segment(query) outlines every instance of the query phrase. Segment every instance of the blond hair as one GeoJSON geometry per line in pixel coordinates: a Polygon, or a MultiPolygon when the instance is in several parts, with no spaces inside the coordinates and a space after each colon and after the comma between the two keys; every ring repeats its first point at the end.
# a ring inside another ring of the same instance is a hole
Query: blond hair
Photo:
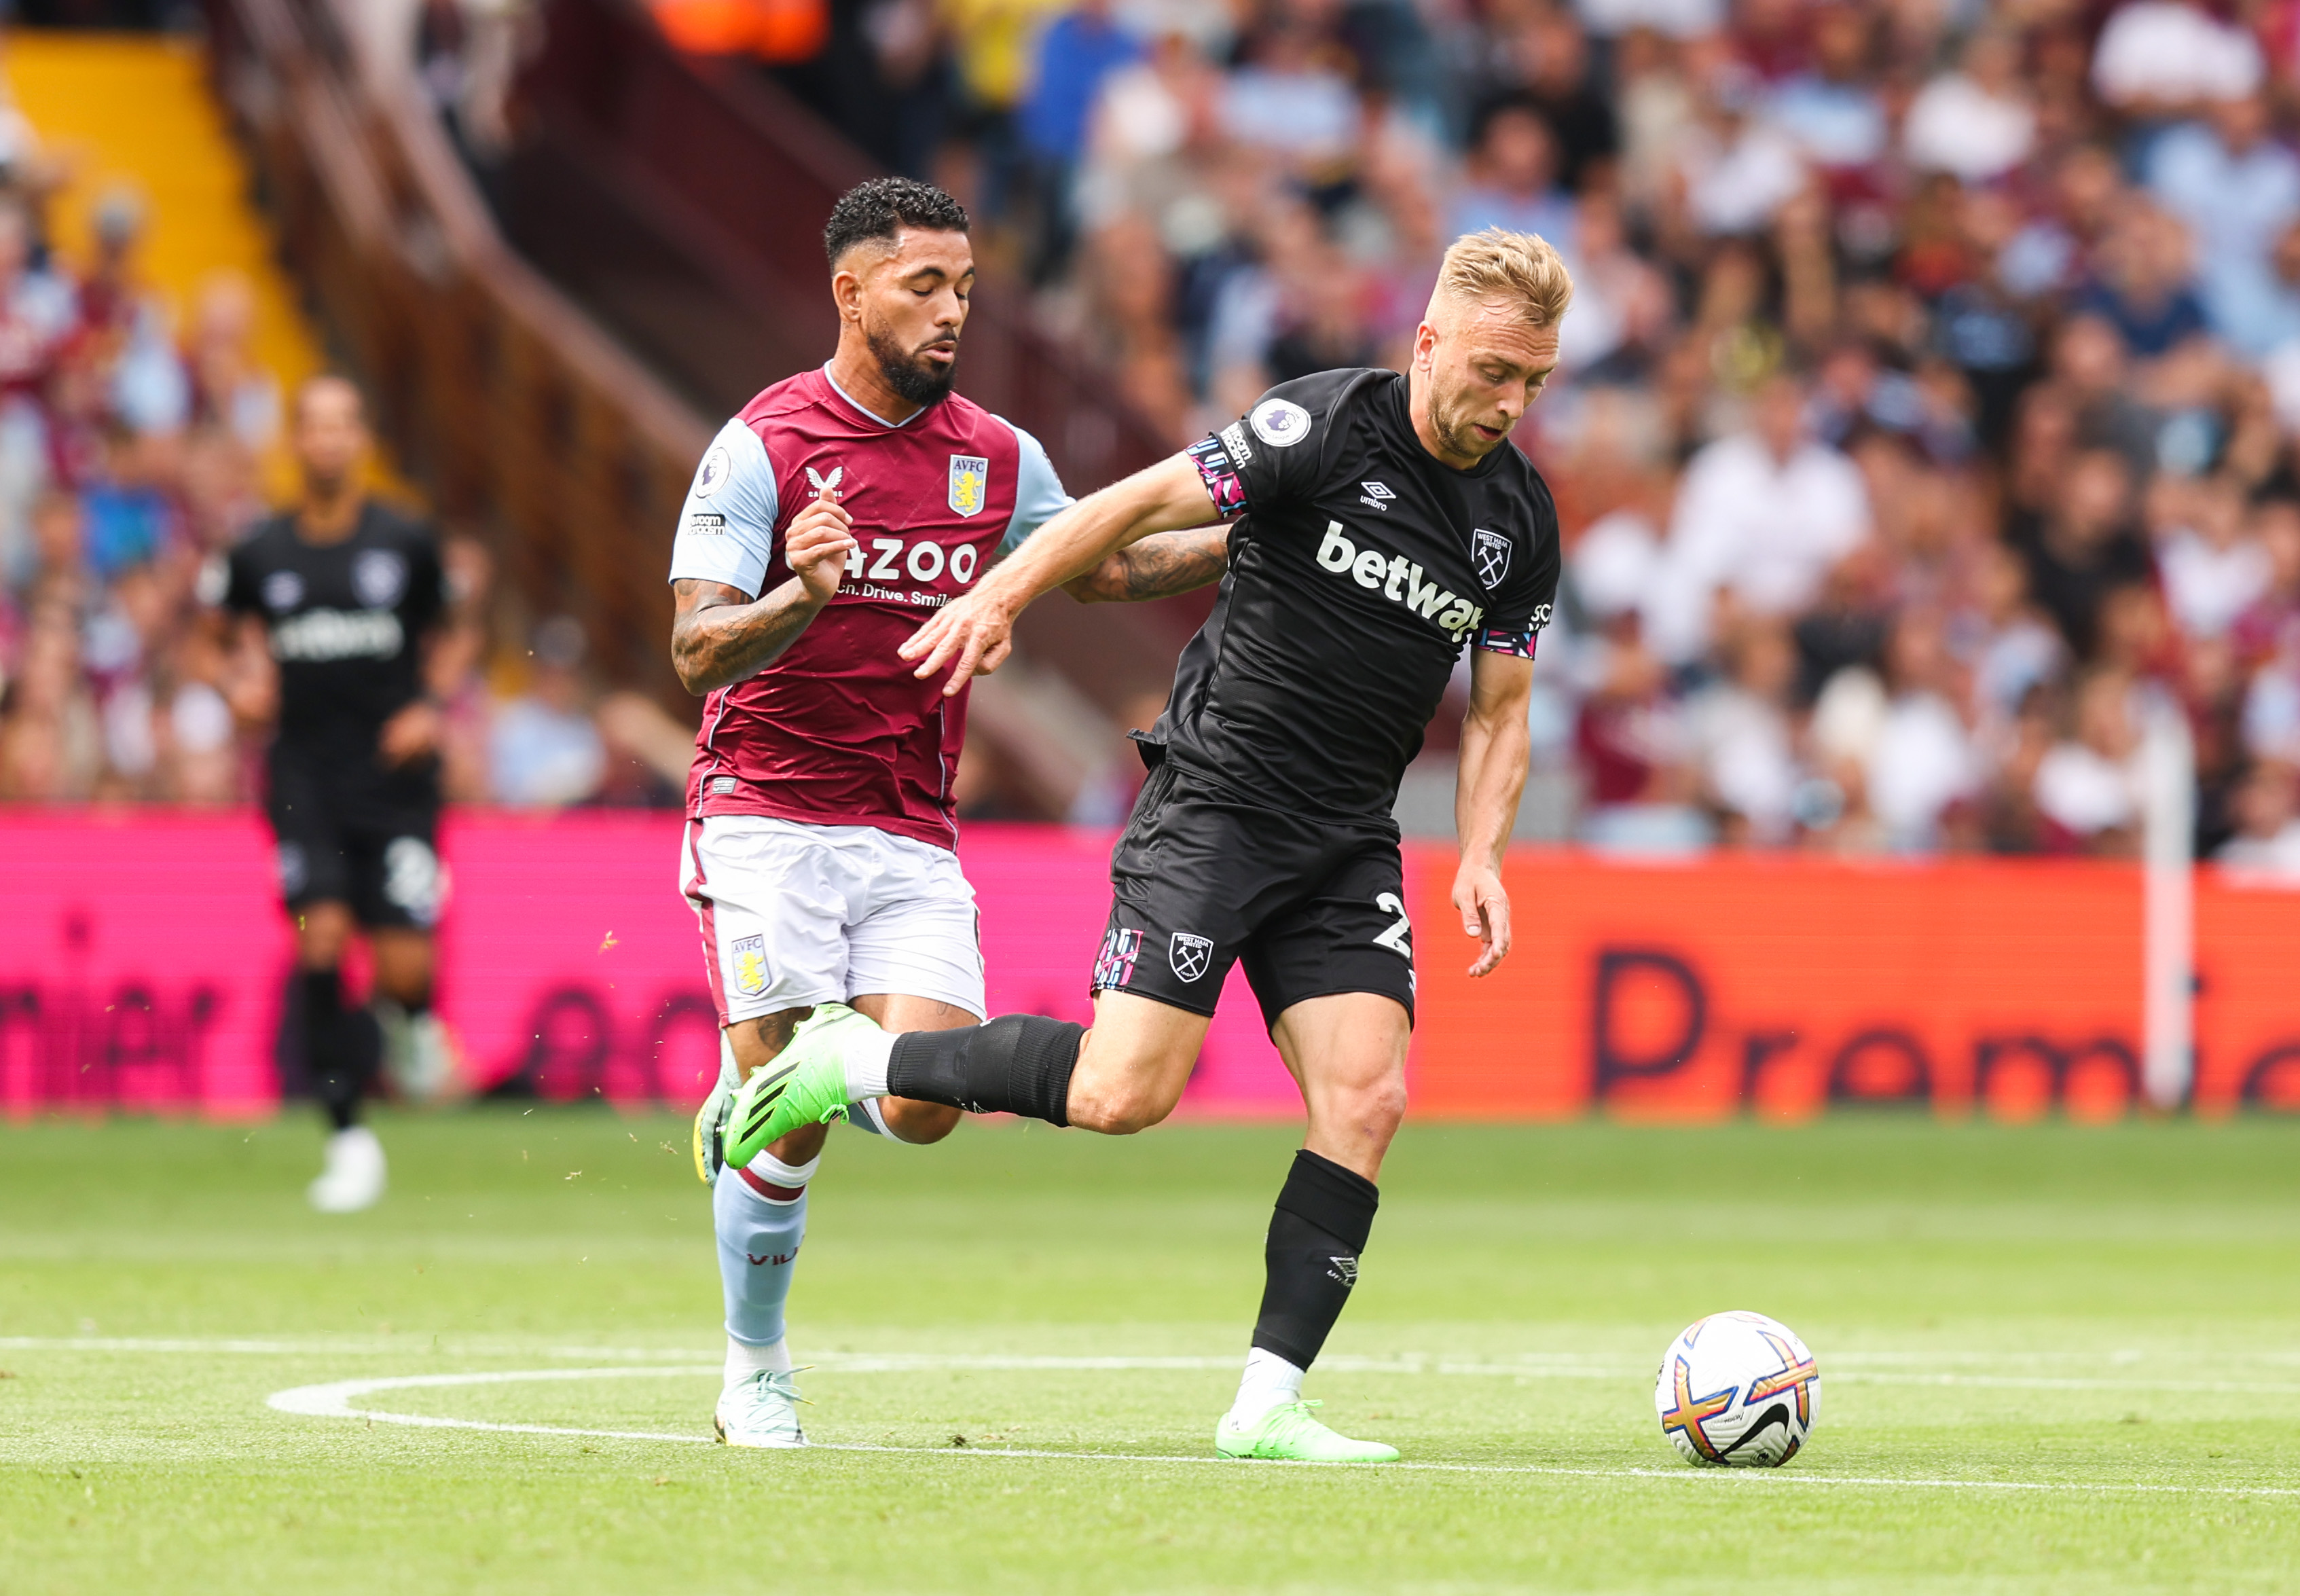
{"type": "Polygon", "coordinates": [[[1432,309],[1438,298],[1469,304],[1498,299],[1516,302],[1529,323],[1542,328],[1557,327],[1569,306],[1574,288],[1569,272],[1556,248],[1537,234],[1512,232],[1496,227],[1456,238],[1442,258],[1432,309]]]}

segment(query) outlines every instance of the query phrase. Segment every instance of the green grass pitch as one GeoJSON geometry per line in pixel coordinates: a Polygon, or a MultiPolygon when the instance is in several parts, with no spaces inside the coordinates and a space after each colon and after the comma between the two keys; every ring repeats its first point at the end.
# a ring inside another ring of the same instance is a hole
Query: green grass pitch
{"type": "Polygon", "coordinates": [[[2300,1589],[2300,1127],[2263,1123],[2012,1129],[1851,1119],[1801,1129],[1408,1128],[1392,1157],[1362,1284],[1310,1387],[1340,1428],[1395,1441],[1413,1468],[1217,1464],[1208,1455],[1260,1291],[1259,1236],[1294,1141],[1285,1127],[1174,1127],[1125,1142],[1010,1125],[970,1125],[939,1149],[909,1150],[840,1131],[820,1177],[792,1319],[818,1448],[801,1454],[734,1453],[705,1443],[721,1343],[706,1196],[690,1174],[684,1123],[541,1108],[381,1121],[396,1184],[379,1211],[329,1221],[300,1207],[319,1137],[301,1116],[259,1128],[39,1124],[0,1132],[0,1596],[96,1592],[1094,1591],[2261,1592],[2300,1589]],[[1779,1473],[1686,1468],[1657,1433],[1650,1383],[1662,1348],[1692,1317],[1739,1306],[1781,1316],[1815,1348],[1825,1379],[1820,1427],[1805,1453],[1779,1473]],[[464,1375],[524,1377],[355,1389],[338,1384],[464,1375]],[[337,1388],[285,1413],[266,1398],[313,1385],[337,1388]],[[426,1426],[337,1415],[358,1410],[467,1423],[426,1426]]]}

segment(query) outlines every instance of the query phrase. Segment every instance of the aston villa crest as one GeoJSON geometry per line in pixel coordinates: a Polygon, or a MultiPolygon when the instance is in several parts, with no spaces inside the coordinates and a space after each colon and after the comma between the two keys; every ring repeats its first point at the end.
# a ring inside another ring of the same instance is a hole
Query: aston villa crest
{"type": "Polygon", "coordinates": [[[961,516],[971,517],[980,514],[987,501],[988,460],[985,457],[954,455],[949,461],[948,503],[950,509],[961,516]]]}

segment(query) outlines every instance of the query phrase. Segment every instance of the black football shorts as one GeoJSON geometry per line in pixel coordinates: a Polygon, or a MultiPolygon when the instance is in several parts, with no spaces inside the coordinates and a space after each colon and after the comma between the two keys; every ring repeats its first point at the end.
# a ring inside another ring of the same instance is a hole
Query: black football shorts
{"type": "Polygon", "coordinates": [[[410,769],[383,770],[371,757],[293,747],[276,741],[269,760],[266,810],[278,842],[276,858],[281,898],[291,911],[321,900],[346,903],[361,926],[430,930],[444,905],[446,882],[436,848],[439,803],[436,770],[429,760],[410,769]]]}
{"type": "Polygon", "coordinates": [[[1415,987],[1397,832],[1383,821],[1335,822],[1291,814],[1238,800],[1166,761],[1151,773],[1112,856],[1113,899],[1091,988],[1129,991],[1202,1015],[1212,1015],[1229,969],[1241,959],[1269,1026],[1290,1006],[1312,998],[1352,991],[1390,996],[1412,1015],[1415,987]]]}

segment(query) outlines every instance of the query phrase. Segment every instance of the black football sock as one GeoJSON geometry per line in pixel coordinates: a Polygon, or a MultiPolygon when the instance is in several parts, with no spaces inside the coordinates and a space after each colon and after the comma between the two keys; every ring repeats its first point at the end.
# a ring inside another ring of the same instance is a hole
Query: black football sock
{"type": "Polygon", "coordinates": [[[1278,1199],[1265,1246],[1266,1286],[1251,1345],[1306,1369],[1313,1361],[1347,1301],[1358,1274],[1358,1258],[1367,1242],[1379,1199],[1376,1183],[1306,1149],[1299,1150],[1278,1199]]]}
{"type": "Polygon", "coordinates": [[[888,1090],[892,1095],[952,1106],[973,1113],[1007,1112],[1067,1127],[1067,1095],[1086,1027],[1037,1015],[1004,1015],[975,1027],[905,1032],[895,1038],[888,1061],[888,1090]]]}
{"type": "Polygon", "coordinates": [[[364,1010],[349,1011],[343,1005],[340,972],[333,968],[306,970],[301,973],[305,1064],[314,1090],[335,1131],[346,1130],[358,1121],[359,1104],[380,1065],[380,1036],[372,1016],[364,1010]]]}

